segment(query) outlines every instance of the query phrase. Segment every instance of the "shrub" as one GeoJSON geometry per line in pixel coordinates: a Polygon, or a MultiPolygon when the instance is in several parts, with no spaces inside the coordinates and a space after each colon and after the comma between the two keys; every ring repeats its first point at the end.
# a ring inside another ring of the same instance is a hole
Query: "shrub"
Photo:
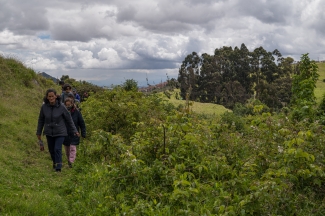
{"type": "Polygon", "coordinates": [[[221,119],[223,123],[227,124],[227,125],[229,129],[232,128],[237,131],[242,131],[244,128],[245,123],[244,119],[240,118],[238,118],[238,116],[231,112],[225,112],[225,113],[221,115],[221,119]]]}

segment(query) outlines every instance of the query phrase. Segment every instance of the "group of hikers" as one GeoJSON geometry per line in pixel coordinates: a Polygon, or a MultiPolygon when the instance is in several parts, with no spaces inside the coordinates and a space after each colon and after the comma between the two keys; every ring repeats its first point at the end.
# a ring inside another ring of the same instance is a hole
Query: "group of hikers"
{"type": "MultiPolygon", "coordinates": [[[[84,120],[81,113],[80,107],[81,99],[78,93],[74,90],[70,84],[60,83],[62,90],[61,95],[57,94],[56,89],[48,89],[45,94],[42,107],[39,114],[37,130],[36,134],[40,145],[40,150],[44,152],[44,145],[41,136],[42,134],[46,136],[48,147],[53,164],[53,169],[57,172],[61,172],[62,166],[62,146],[63,144],[68,161],[68,165],[71,169],[76,157],[77,147],[80,142],[80,131],[82,137],[86,139],[86,128],[84,120]]],[[[88,94],[83,94],[83,100],[88,97],[88,94]]]]}

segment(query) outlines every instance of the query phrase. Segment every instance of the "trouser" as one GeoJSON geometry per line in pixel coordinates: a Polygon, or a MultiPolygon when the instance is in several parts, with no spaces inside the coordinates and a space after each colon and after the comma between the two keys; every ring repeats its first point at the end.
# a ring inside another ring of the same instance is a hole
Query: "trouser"
{"type": "Polygon", "coordinates": [[[64,145],[66,155],[69,162],[72,163],[75,161],[76,157],[76,152],[77,150],[76,145],[71,145],[70,143],[70,146],[68,146],[64,145]]]}
{"type": "Polygon", "coordinates": [[[55,165],[55,169],[57,170],[62,168],[62,144],[64,140],[65,137],[64,136],[60,136],[56,137],[46,136],[49,150],[51,157],[52,160],[54,165],[55,165]]]}

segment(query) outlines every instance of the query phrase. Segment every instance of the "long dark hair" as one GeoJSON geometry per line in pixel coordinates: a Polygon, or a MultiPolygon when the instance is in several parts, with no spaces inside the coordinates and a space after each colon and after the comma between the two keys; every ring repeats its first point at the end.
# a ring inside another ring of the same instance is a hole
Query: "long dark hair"
{"type": "Polygon", "coordinates": [[[48,89],[45,94],[45,95],[43,99],[44,103],[47,104],[49,103],[49,100],[47,98],[48,94],[52,92],[57,96],[56,100],[59,101],[61,100],[61,96],[59,95],[57,95],[57,93],[55,89],[48,89]]]}

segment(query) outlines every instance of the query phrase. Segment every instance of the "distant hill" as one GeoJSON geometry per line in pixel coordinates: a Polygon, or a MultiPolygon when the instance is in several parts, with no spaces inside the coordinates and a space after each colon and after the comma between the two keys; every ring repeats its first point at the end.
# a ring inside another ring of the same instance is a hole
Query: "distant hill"
{"type": "Polygon", "coordinates": [[[37,74],[39,74],[44,77],[48,79],[52,79],[54,83],[58,83],[59,81],[59,79],[55,78],[44,72],[40,72],[37,74]]]}

